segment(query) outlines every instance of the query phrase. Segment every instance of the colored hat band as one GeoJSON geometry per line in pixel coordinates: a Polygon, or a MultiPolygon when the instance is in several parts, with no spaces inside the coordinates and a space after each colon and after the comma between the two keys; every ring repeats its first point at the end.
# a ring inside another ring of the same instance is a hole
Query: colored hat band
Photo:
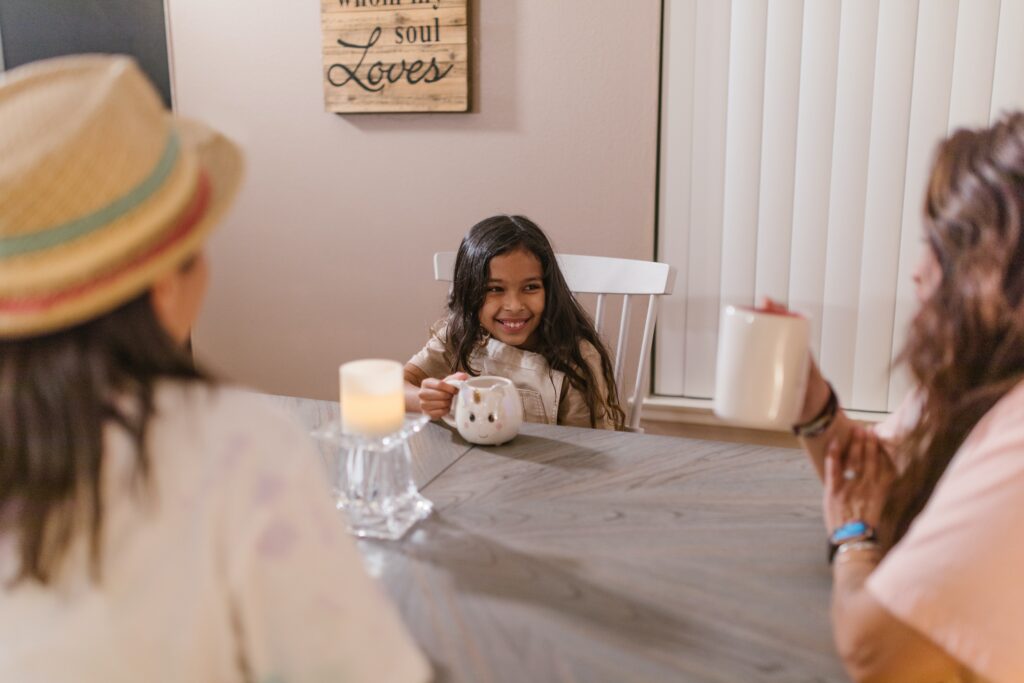
{"type": "Polygon", "coordinates": [[[0,261],[58,246],[82,237],[104,227],[135,209],[161,189],[174,168],[179,156],[180,144],[177,135],[172,129],[161,157],[149,175],[140,183],[126,194],[94,212],[57,226],[28,234],[0,238],[0,261]]]}
{"type": "Polygon", "coordinates": [[[35,297],[31,296],[6,299],[0,299],[0,314],[10,314],[36,312],[59,305],[70,299],[83,296],[128,274],[133,270],[148,263],[189,234],[194,226],[203,218],[209,203],[211,192],[210,182],[205,172],[200,171],[196,189],[190,202],[176,222],[158,242],[119,268],[95,279],[55,293],[49,293],[35,297]]]}

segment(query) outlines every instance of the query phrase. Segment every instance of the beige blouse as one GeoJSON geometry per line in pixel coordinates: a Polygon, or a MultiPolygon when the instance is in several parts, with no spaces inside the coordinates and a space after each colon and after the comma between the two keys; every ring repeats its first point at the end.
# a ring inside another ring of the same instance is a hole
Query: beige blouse
{"type": "MultiPolygon", "coordinates": [[[[575,388],[566,380],[563,372],[551,368],[545,358],[540,354],[511,346],[491,337],[486,344],[479,346],[470,356],[470,365],[480,374],[506,377],[515,383],[523,403],[524,419],[529,422],[585,427],[591,427],[590,414],[584,394],[575,388]]],[[[430,377],[442,379],[452,373],[454,355],[445,342],[445,325],[437,325],[424,347],[408,361],[430,377]]],[[[601,369],[600,353],[590,344],[584,341],[581,345],[581,353],[598,382],[598,393],[602,398],[601,412],[596,422],[597,429],[614,429],[614,423],[603,409],[607,392],[601,369]]]]}

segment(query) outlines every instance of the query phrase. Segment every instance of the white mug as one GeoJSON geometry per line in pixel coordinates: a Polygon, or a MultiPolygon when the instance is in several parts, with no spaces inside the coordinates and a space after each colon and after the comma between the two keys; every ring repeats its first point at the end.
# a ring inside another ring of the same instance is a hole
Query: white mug
{"type": "Polygon", "coordinates": [[[722,310],[719,332],[714,403],[714,413],[720,418],[738,426],[772,429],[789,429],[799,418],[805,398],[809,367],[809,324],[807,318],[791,312],[728,306],[722,310]]]}
{"type": "Polygon", "coordinates": [[[462,438],[471,443],[482,445],[498,445],[508,442],[517,435],[523,421],[523,411],[522,402],[514,383],[509,379],[497,376],[480,376],[463,380],[449,379],[445,382],[460,389],[453,400],[452,415],[445,416],[444,421],[457,429],[462,438]]]}

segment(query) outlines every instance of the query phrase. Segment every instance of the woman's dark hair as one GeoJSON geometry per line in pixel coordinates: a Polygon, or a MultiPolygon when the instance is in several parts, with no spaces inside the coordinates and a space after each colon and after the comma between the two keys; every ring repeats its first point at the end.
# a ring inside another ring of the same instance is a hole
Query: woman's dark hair
{"type": "Polygon", "coordinates": [[[941,269],[941,282],[915,315],[901,358],[920,387],[923,402],[920,419],[902,444],[910,464],[892,486],[882,517],[889,548],[902,538],[927,502],[939,480],[971,430],[992,406],[1024,378],[1024,239],[1024,113],[1009,115],[987,130],[959,130],[939,146],[925,200],[925,238],[941,269]]]}
{"type": "Polygon", "coordinates": [[[161,378],[201,379],[188,354],[174,343],[158,321],[147,293],[96,319],[57,333],[24,339],[0,341],[0,515],[3,531],[16,534],[20,547],[20,569],[13,581],[36,580],[45,584],[52,579],[75,534],[89,534],[93,575],[99,577],[103,505],[101,494],[104,428],[113,425],[125,430],[136,447],[137,473],[145,479],[149,466],[145,445],[148,422],[154,411],[154,383],[161,378]]]}
{"type": "Polygon", "coordinates": [[[485,301],[491,258],[521,249],[530,252],[541,262],[545,295],[545,307],[538,331],[537,352],[544,356],[551,368],[563,372],[571,385],[584,395],[590,414],[591,426],[596,426],[600,415],[607,413],[619,430],[623,427],[624,414],[619,403],[617,387],[608,353],[592,322],[570,291],[559,268],[554,251],[543,231],[529,219],[519,216],[499,215],[483,220],[472,227],[461,243],[456,257],[453,286],[448,301],[447,344],[453,351],[452,371],[463,370],[474,375],[479,373],[470,365],[470,356],[484,337],[478,314],[485,301]],[[584,341],[592,345],[600,355],[602,376],[607,389],[607,398],[599,395],[597,377],[583,357],[580,347],[584,341]]]}

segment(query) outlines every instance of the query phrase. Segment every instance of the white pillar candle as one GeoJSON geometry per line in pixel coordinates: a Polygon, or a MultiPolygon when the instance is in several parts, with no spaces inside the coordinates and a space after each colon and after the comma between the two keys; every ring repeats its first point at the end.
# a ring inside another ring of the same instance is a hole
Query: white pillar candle
{"type": "Polygon", "coordinates": [[[387,360],[359,360],[342,364],[339,369],[340,383],[340,407],[343,433],[371,436],[382,436],[399,430],[403,424],[404,414],[403,367],[399,362],[387,360]]]}

